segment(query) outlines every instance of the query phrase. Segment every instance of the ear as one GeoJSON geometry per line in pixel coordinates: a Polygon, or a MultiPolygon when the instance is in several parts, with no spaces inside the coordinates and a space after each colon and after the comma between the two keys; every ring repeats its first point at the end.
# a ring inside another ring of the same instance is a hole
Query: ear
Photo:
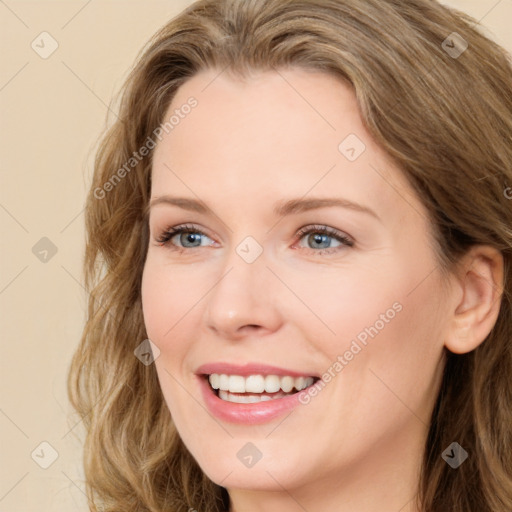
{"type": "Polygon", "coordinates": [[[479,346],[486,338],[494,326],[499,313],[503,291],[503,257],[500,251],[490,246],[478,245],[472,247],[463,257],[458,267],[456,278],[456,285],[458,289],[458,297],[448,331],[445,338],[445,347],[453,353],[460,354],[470,352],[479,346]]]}

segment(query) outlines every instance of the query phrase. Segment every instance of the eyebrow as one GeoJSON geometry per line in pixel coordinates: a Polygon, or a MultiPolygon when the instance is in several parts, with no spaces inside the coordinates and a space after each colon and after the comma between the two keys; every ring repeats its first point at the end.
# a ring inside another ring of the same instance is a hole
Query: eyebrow
{"type": "MultiPolygon", "coordinates": [[[[274,215],[281,217],[293,214],[297,214],[311,210],[327,207],[341,207],[370,215],[379,220],[379,216],[372,210],[366,206],[341,198],[309,198],[307,199],[302,198],[298,199],[293,199],[277,202],[273,211],[274,215]]],[[[196,212],[202,214],[207,214],[210,210],[205,204],[198,200],[182,197],[175,197],[167,195],[163,195],[155,198],[150,202],[147,211],[157,205],[162,204],[172,205],[190,211],[196,212]]]]}

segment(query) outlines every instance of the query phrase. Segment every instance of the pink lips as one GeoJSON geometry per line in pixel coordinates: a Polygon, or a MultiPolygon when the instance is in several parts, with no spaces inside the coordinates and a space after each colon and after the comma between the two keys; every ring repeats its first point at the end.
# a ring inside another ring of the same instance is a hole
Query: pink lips
{"type": "Polygon", "coordinates": [[[196,374],[209,375],[215,373],[222,374],[246,376],[259,374],[264,375],[274,375],[299,377],[302,376],[315,376],[306,372],[304,373],[267,365],[254,363],[249,363],[245,365],[238,365],[227,363],[209,363],[201,366],[196,370],[196,374]]]}
{"type": "Polygon", "coordinates": [[[255,364],[237,365],[226,363],[212,363],[200,366],[196,371],[198,380],[204,400],[209,411],[216,417],[226,422],[250,425],[268,422],[290,411],[300,404],[299,396],[307,390],[300,391],[282,398],[261,402],[245,404],[228,402],[220,399],[212,389],[206,376],[214,373],[222,374],[248,376],[257,374],[264,375],[273,375],[298,377],[303,376],[314,376],[309,374],[262,364],[255,364]]]}

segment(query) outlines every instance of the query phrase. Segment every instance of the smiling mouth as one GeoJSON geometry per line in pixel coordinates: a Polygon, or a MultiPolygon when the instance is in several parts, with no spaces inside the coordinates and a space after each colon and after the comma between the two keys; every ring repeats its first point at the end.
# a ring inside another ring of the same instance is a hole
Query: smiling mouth
{"type": "Polygon", "coordinates": [[[224,401],[236,403],[256,403],[278,399],[295,394],[313,385],[319,377],[305,376],[296,377],[290,376],[266,375],[251,375],[247,376],[220,374],[204,375],[209,383],[210,387],[217,397],[224,401]]]}

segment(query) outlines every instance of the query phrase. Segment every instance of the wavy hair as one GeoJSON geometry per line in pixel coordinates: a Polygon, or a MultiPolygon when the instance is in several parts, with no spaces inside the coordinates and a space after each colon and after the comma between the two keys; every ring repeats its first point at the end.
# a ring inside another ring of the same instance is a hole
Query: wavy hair
{"type": "Polygon", "coordinates": [[[96,156],[85,212],[86,244],[83,281],[89,293],[87,318],[81,340],[69,368],[68,391],[72,405],[85,424],[84,464],[90,510],[106,512],[221,511],[228,507],[227,491],[207,478],[181,441],[164,400],[153,364],[146,367],[134,355],[134,350],[146,337],[141,304],[141,281],[148,243],[148,220],[146,210],[150,194],[152,155],[130,161],[158,128],[178,88],[195,73],[210,68],[244,77],[256,70],[277,70],[292,66],[334,74],[353,87],[365,127],[405,175],[427,209],[435,232],[439,265],[445,273],[453,270],[462,255],[474,244],[488,244],[500,250],[504,258],[504,283],[499,315],[489,336],[476,350],[460,356],[449,352],[425,447],[417,500],[421,512],[510,512],[512,508],[512,337],[511,282],[512,212],[508,186],[512,184],[512,66],[508,53],[478,30],[474,18],[429,0],[199,0],[163,26],[141,51],[121,90],[117,120],[105,129],[96,156]],[[441,452],[456,439],[471,455],[455,472],[441,459],[441,452]],[[455,31],[469,44],[460,56],[447,51],[455,31]]]}

